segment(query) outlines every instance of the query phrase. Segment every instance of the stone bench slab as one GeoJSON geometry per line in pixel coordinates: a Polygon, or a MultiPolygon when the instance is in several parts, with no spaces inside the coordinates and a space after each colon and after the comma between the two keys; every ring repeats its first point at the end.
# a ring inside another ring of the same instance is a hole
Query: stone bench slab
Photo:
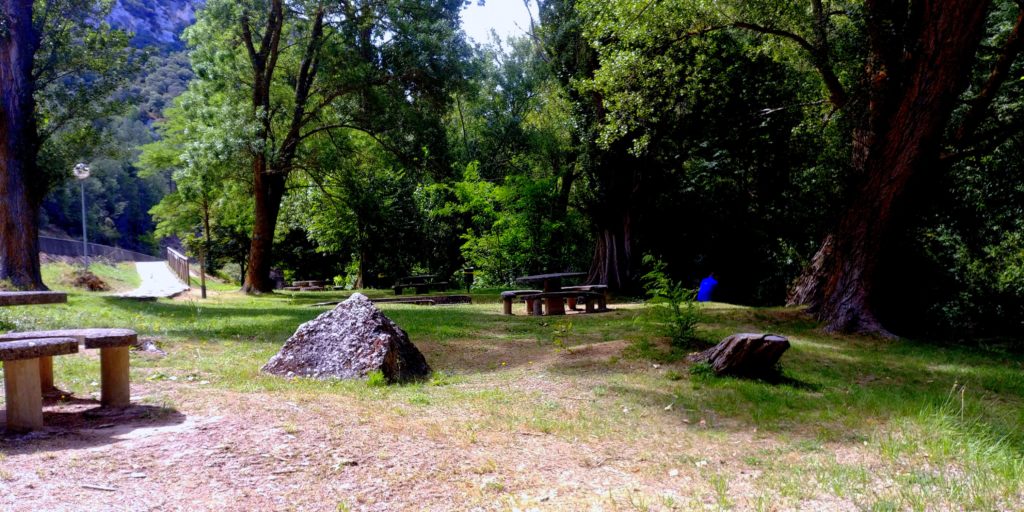
{"type": "Polygon", "coordinates": [[[34,339],[11,341],[0,344],[0,361],[13,361],[77,353],[79,343],[77,339],[68,337],[45,337],[34,339]]]}
{"type": "Polygon", "coordinates": [[[600,294],[594,292],[578,291],[559,291],[555,292],[546,292],[524,295],[522,297],[528,300],[532,300],[552,298],[583,297],[598,297],[600,294]]]}
{"type": "Polygon", "coordinates": [[[16,291],[0,291],[0,306],[35,305],[65,303],[67,302],[67,294],[62,292],[42,291],[26,291],[22,292],[16,291]]]}
{"type": "Polygon", "coordinates": [[[84,344],[86,349],[99,349],[134,345],[137,341],[137,335],[134,330],[124,329],[109,329],[92,328],[88,329],[75,329],[19,332],[0,335],[0,346],[5,346],[10,342],[17,340],[24,340],[46,338],[73,338],[84,344]]]}
{"type": "Polygon", "coordinates": [[[542,290],[513,290],[509,291],[505,291],[501,292],[501,299],[513,299],[521,296],[534,294],[543,293],[542,290]]]}

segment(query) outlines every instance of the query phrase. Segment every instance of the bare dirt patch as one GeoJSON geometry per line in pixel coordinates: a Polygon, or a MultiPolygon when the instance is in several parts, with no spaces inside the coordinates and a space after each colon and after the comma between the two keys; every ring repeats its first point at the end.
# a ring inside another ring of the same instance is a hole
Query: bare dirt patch
{"type": "MultiPolygon", "coordinates": [[[[625,340],[556,349],[533,342],[506,340],[459,352],[473,368],[456,384],[382,389],[371,395],[298,391],[240,393],[191,382],[133,382],[133,391],[147,404],[113,415],[92,414],[96,401],[81,400],[47,406],[46,431],[29,437],[0,439],[0,509],[11,510],[506,510],[511,508],[548,510],[687,509],[728,505],[743,509],[755,508],[765,471],[744,462],[781,446],[774,439],[738,424],[709,425],[652,397],[647,407],[599,391],[609,385],[602,372],[663,372],[663,368],[620,358],[625,340]]],[[[851,509],[848,502],[825,497],[821,510],[851,509]]],[[[433,352],[445,347],[429,344],[433,352]]]]}

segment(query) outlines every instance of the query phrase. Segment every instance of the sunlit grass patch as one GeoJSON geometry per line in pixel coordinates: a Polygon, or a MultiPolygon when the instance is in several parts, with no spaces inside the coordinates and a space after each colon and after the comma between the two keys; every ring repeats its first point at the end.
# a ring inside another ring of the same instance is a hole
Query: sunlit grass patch
{"type": "MultiPolygon", "coordinates": [[[[145,388],[150,402],[191,410],[210,403],[217,414],[231,414],[231,396],[282,407],[288,413],[266,414],[267,426],[301,440],[323,424],[336,425],[339,440],[347,436],[345,418],[377,431],[411,439],[425,439],[468,458],[459,473],[433,477],[437,486],[466,486],[472,495],[465,504],[546,504],[559,508],[620,507],[626,509],[702,508],[723,509],[1021,509],[1024,383],[1020,357],[915,342],[829,336],[818,331],[799,310],[709,306],[699,332],[711,341],[745,329],[788,335],[793,346],[782,358],[783,381],[777,383],[716,377],[709,369],[684,362],[685,351],[672,351],[666,340],[653,335],[642,305],[612,305],[612,313],[560,317],[503,316],[496,294],[474,294],[474,304],[430,307],[382,303],[382,310],[408,332],[435,371],[427,381],[388,386],[377,377],[351,381],[279,378],[258,371],[300,324],[327,310],[312,303],[343,298],[349,292],[324,292],[316,297],[275,293],[252,297],[228,290],[206,300],[191,298],[139,303],[71,291],[68,304],[0,309],[0,320],[20,328],[127,327],[158,340],[167,357],[132,354],[132,385],[145,388]],[[547,476],[591,471],[621,479],[567,501],[538,501],[548,489],[530,487],[522,449],[564,447],[565,451],[543,462],[558,469],[547,476]],[[954,382],[965,386],[963,395],[949,392],[954,382]]],[[[57,385],[86,398],[98,392],[99,361],[95,351],[55,358],[57,385]]]]}
{"type": "MultiPolygon", "coordinates": [[[[137,288],[141,283],[141,279],[133,262],[109,263],[102,260],[97,260],[90,262],[88,270],[104,281],[109,286],[111,292],[125,291],[137,288]]],[[[45,284],[52,289],[63,291],[81,291],[73,286],[75,272],[82,270],[81,266],[58,261],[43,264],[41,268],[42,277],[45,284]]]]}

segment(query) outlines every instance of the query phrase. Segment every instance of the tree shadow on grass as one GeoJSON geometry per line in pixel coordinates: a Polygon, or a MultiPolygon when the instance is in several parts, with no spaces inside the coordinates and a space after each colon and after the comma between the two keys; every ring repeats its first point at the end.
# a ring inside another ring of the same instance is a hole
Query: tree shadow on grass
{"type": "Polygon", "coordinates": [[[953,389],[969,390],[966,401],[957,396],[957,413],[941,421],[954,421],[953,433],[932,433],[936,435],[969,435],[961,432],[982,432],[1018,454],[1024,455],[1024,432],[1013,409],[1024,402],[1020,387],[1024,379],[1014,376],[1013,363],[964,357],[957,351],[947,352],[905,341],[895,343],[879,341],[867,352],[809,349],[798,344],[783,359],[785,372],[765,379],[748,379],[714,376],[710,369],[676,377],[661,384],[650,376],[626,375],[609,387],[609,393],[646,406],[663,408],[671,402],[677,410],[691,411],[709,417],[709,425],[728,430],[744,431],[754,428],[764,432],[784,432],[788,435],[802,438],[844,440],[865,440],[875,433],[878,425],[895,421],[898,426],[904,418],[916,423],[931,415],[945,415],[951,399],[950,383],[957,382],[953,389]],[[886,358],[877,351],[895,352],[906,356],[886,358]]]}

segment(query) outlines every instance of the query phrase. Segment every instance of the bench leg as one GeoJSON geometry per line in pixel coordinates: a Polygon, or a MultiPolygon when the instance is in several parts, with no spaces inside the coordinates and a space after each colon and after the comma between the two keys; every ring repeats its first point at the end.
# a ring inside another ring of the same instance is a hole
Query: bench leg
{"type": "Polygon", "coordinates": [[[512,299],[510,298],[507,298],[503,299],[503,311],[505,315],[513,315],[512,308],[512,299]]]}
{"type": "Polygon", "coordinates": [[[577,308],[577,298],[575,297],[568,297],[566,301],[567,303],[568,309],[571,310],[575,311],[577,308]]]}
{"type": "Polygon", "coordinates": [[[543,301],[539,299],[534,299],[536,300],[528,301],[528,304],[533,315],[537,316],[541,316],[543,314],[542,307],[543,301]]]}
{"type": "Polygon", "coordinates": [[[53,360],[52,356],[44,356],[39,358],[39,363],[40,385],[41,390],[44,394],[55,390],[53,372],[53,360]]]}
{"type": "Polygon", "coordinates": [[[130,405],[129,364],[130,347],[126,346],[104,348],[100,349],[101,369],[101,405],[107,407],[125,407],[130,405]]]}
{"type": "Polygon", "coordinates": [[[601,294],[598,298],[598,310],[601,311],[606,311],[607,309],[607,299],[605,295],[601,294]]]}
{"type": "Polygon", "coordinates": [[[587,298],[586,301],[586,312],[589,313],[594,313],[595,311],[595,304],[596,300],[593,298],[587,298]]]}
{"type": "Polygon", "coordinates": [[[15,431],[25,431],[38,429],[43,426],[42,405],[42,392],[40,386],[40,362],[35,358],[4,362],[4,373],[6,408],[6,421],[8,430],[15,431]]]}
{"type": "Polygon", "coordinates": [[[552,298],[545,299],[547,312],[548,315],[565,315],[565,309],[563,299],[564,298],[558,297],[552,298]]]}

